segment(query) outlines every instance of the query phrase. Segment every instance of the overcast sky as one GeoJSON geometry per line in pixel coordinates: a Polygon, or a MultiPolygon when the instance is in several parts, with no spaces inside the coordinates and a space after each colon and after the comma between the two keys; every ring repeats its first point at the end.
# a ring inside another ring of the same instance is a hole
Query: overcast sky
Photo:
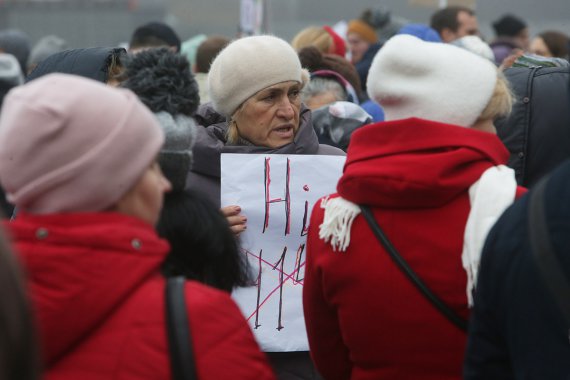
{"type": "MultiPolygon", "coordinates": [[[[394,16],[405,18],[414,22],[429,23],[429,18],[435,9],[409,5],[409,0],[269,0],[271,12],[271,28],[274,33],[288,39],[301,29],[312,24],[333,24],[338,20],[357,18],[366,7],[383,6],[391,10],[394,16]]],[[[490,24],[505,13],[511,12],[526,20],[531,28],[531,34],[535,34],[548,28],[556,28],[570,34],[570,0],[478,0],[475,5],[480,23],[480,27],[485,37],[492,38],[493,34],[490,24]]],[[[207,34],[218,32],[224,34],[236,33],[236,13],[239,13],[239,0],[169,0],[170,8],[175,10],[170,17],[173,23],[193,34],[201,31],[207,34]]]]}

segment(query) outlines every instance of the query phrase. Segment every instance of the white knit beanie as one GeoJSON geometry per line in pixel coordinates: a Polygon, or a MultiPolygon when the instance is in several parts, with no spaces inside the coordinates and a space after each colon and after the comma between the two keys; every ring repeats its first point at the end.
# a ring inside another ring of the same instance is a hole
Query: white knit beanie
{"type": "Polygon", "coordinates": [[[218,112],[228,117],[232,115],[242,103],[259,91],[270,86],[287,81],[296,81],[304,85],[308,79],[308,72],[302,69],[298,55],[292,47],[285,41],[277,37],[267,35],[259,36],[244,37],[231,43],[221,51],[212,63],[208,76],[208,87],[214,109],[218,112]]]}
{"type": "Polygon", "coordinates": [[[410,35],[398,35],[391,38],[381,49],[374,58],[368,75],[367,86],[369,96],[383,106],[386,121],[416,117],[444,123],[468,127],[472,126],[490,101],[497,81],[497,68],[493,63],[467,50],[448,44],[426,42],[410,35]]]}

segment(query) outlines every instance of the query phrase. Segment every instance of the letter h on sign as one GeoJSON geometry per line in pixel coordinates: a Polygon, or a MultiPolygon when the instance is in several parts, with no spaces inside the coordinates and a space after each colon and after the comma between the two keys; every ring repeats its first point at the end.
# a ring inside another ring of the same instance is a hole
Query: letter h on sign
{"type": "Polygon", "coordinates": [[[271,176],[270,158],[265,157],[264,183],[265,193],[265,212],[263,230],[263,234],[269,226],[270,208],[271,204],[284,202],[285,208],[285,235],[289,235],[291,227],[290,216],[291,210],[290,185],[290,159],[287,157],[286,170],[285,195],[284,198],[279,197],[277,198],[271,198],[270,194],[271,176]]]}

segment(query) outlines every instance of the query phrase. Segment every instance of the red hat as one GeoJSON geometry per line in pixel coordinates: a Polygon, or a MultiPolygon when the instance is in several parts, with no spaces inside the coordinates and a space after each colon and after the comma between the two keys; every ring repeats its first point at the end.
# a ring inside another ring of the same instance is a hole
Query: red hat
{"type": "Polygon", "coordinates": [[[332,53],[340,56],[344,58],[345,58],[346,52],[346,45],[344,39],[340,36],[329,26],[324,25],[326,26],[322,27],[326,30],[333,39],[335,48],[333,52],[332,53]]]}

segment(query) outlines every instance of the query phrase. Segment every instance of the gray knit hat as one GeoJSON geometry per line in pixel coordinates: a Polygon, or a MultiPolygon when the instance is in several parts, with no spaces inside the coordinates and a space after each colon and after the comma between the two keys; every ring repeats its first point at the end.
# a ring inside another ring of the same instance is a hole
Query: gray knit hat
{"type": "Polygon", "coordinates": [[[241,38],[231,43],[219,53],[211,65],[208,77],[208,87],[213,106],[216,111],[226,116],[231,116],[242,103],[259,91],[270,86],[287,81],[296,81],[304,85],[310,79],[307,71],[302,69],[298,55],[289,43],[275,36],[263,35],[241,38]]]}
{"type": "Polygon", "coordinates": [[[165,142],[159,154],[159,163],[164,174],[171,183],[174,191],[184,190],[187,176],[191,168],[192,148],[195,137],[196,127],[193,116],[199,104],[198,86],[190,70],[189,62],[185,57],[166,48],[157,48],[142,51],[127,58],[124,62],[125,71],[122,75],[126,77],[120,86],[131,89],[139,98],[156,116],[165,134],[165,142]]]}

